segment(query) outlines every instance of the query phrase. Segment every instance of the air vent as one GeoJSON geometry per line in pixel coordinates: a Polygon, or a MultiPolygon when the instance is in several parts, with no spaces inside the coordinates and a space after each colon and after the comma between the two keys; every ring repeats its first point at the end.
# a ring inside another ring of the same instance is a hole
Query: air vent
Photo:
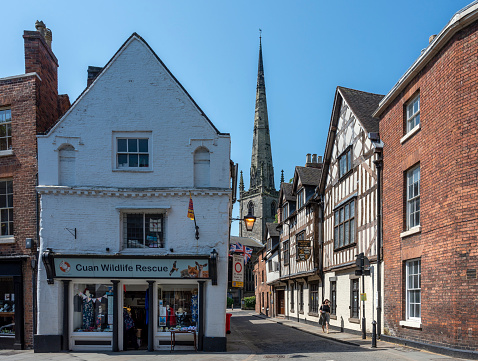
{"type": "Polygon", "coordinates": [[[466,276],[467,279],[476,279],[477,277],[477,273],[476,269],[467,269],[466,276]]]}

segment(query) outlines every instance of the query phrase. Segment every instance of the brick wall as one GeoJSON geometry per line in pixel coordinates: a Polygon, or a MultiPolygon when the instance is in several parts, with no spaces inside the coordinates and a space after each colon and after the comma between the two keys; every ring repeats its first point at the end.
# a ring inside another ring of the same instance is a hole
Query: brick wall
{"type": "Polygon", "coordinates": [[[478,289],[478,279],[467,279],[466,272],[478,268],[478,227],[476,221],[478,210],[478,129],[476,100],[478,95],[478,70],[476,66],[478,58],[478,23],[476,22],[455,35],[408,85],[381,116],[380,133],[384,143],[383,224],[383,241],[385,270],[384,311],[384,332],[393,336],[440,345],[477,350],[478,340],[478,300],[476,296],[478,289]],[[399,321],[406,319],[404,261],[421,257],[422,274],[421,297],[421,329],[400,326],[399,321]],[[405,172],[416,164],[420,164],[420,182],[421,232],[407,237],[399,236],[405,229],[405,172]],[[421,129],[401,145],[400,139],[404,134],[404,111],[406,102],[419,92],[420,96],[421,129]]]}

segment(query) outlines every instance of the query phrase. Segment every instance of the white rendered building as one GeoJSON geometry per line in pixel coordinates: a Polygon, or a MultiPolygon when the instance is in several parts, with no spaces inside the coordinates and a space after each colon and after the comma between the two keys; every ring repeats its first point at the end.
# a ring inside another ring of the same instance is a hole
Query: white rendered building
{"type": "Polygon", "coordinates": [[[134,33],[123,45],[104,68],[96,68],[97,74],[91,73],[89,85],[59,122],[46,135],[38,137],[39,168],[39,193],[41,197],[40,253],[42,257],[38,278],[38,332],[35,338],[35,351],[84,350],[120,350],[141,345],[151,351],[169,347],[171,333],[180,330],[191,332],[176,334],[178,343],[191,341],[197,337],[198,348],[207,351],[226,351],[225,322],[229,224],[231,209],[231,185],[230,135],[219,132],[145,41],[134,33]],[[195,222],[187,217],[190,196],[194,203],[195,222]],[[132,344],[128,321],[128,316],[132,317],[136,330],[132,344]]]}

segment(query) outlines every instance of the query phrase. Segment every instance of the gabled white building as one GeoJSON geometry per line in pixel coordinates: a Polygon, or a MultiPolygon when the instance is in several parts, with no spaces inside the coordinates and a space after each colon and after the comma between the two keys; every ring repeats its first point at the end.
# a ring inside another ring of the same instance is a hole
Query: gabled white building
{"type": "Polygon", "coordinates": [[[139,344],[151,351],[169,347],[171,334],[179,329],[192,331],[175,335],[177,341],[191,341],[197,337],[199,350],[226,351],[225,323],[229,224],[231,208],[230,134],[220,133],[145,41],[135,33],[123,45],[103,69],[97,67],[98,74],[90,74],[94,79],[69,110],[48,134],[38,137],[39,169],[39,193],[41,197],[41,262],[38,278],[38,331],[35,342],[36,351],[105,349],[116,351],[139,344]],[[126,313],[130,314],[138,331],[135,336],[129,331],[126,313]],[[187,217],[190,196],[194,203],[195,222],[187,217]]]}

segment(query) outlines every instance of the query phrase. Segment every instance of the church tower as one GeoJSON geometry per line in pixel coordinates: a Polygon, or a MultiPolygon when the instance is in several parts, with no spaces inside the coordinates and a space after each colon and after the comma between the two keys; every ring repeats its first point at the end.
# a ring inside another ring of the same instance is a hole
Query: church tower
{"type": "Polygon", "coordinates": [[[248,232],[242,221],[240,228],[240,236],[245,237],[250,237],[265,243],[265,232],[267,222],[274,222],[277,210],[278,198],[279,192],[275,190],[274,179],[274,175],[268,117],[262,51],[261,36],[260,39],[256,97],[252,151],[250,173],[250,187],[248,191],[244,191],[244,184],[242,170],[241,174],[239,187],[240,195],[240,217],[242,218],[250,212],[257,218],[252,232],[248,232]]]}

